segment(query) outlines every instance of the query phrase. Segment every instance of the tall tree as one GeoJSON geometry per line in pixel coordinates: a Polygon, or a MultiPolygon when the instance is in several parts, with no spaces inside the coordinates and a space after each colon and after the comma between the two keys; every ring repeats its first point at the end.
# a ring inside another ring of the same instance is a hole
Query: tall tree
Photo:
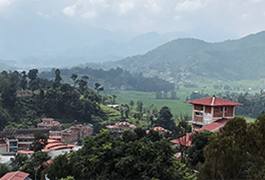
{"type": "Polygon", "coordinates": [[[129,104],[130,104],[131,108],[131,111],[133,109],[132,106],[133,108],[134,102],[132,99],[129,104]]]}
{"type": "Polygon", "coordinates": [[[31,69],[28,73],[28,78],[30,79],[29,84],[30,89],[33,91],[38,89],[39,87],[39,80],[37,79],[38,69],[31,69]]]}
{"type": "Polygon", "coordinates": [[[12,110],[15,105],[16,99],[16,95],[17,83],[13,74],[7,75],[0,74],[0,83],[1,101],[2,105],[7,109],[12,110]]]}
{"type": "Polygon", "coordinates": [[[175,129],[176,125],[173,119],[172,118],[173,116],[169,108],[170,107],[165,106],[160,109],[158,117],[155,123],[158,126],[160,126],[169,130],[173,132],[175,132],[175,129]]]}
{"type": "Polygon", "coordinates": [[[61,81],[62,79],[60,75],[60,71],[61,70],[57,69],[55,71],[55,78],[54,87],[59,87],[61,85],[61,81]]]}

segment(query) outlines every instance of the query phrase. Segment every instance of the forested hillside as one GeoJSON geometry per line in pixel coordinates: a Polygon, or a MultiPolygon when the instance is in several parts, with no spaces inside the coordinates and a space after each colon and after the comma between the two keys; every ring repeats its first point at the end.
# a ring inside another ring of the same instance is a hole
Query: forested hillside
{"type": "MultiPolygon", "coordinates": [[[[93,86],[98,81],[104,88],[104,92],[110,92],[114,89],[131,90],[147,92],[154,92],[163,91],[167,92],[171,91],[175,89],[175,85],[162,79],[155,77],[143,77],[142,73],[131,73],[128,71],[118,67],[115,69],[106,70],[100,69],[94,69],[87,67],[84,68],[76,67],[68,69],[66,68],[60,70],[61,76],[67,78],[71,78],[73,73],[79,76],[85,75],[89,76],[88,85],[93,86]]],[[[52,79],[54,78],[55,68],[50,71],[44,71],[39,74],[39,77],[43,78],[52,79]]]]}
{"type": "Polygon", "coordinates": [[[265,74],[263,68],[265,65],[265,31],[236,40],[217,43],[208,43],[201,40],[193,39],[177,39],[160,46],[153,50],[143,55],[132,56],[115,62],[108,62],[101,64],[87,64],[92,67],[102,68],[106,69],[120,67],[132,73],[138,73],[142,72],[144,76],[151,77],[157,76],[172,82],[178,82],[193,79],[198,76],[207,77],[223,80],[228,80],[257,79],[265,77],[265,74]]]}

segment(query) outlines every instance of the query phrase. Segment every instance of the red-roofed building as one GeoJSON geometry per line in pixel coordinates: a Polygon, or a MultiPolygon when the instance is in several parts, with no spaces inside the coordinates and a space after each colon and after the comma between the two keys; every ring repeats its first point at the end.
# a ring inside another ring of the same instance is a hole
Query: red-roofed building
{"type": "MultiPolygon", "coordinates": [[[[172,132],[168,130],[161,127],[156,127],[152,128],[153,130],[158,131],[163,134],[167,132],[172,133],[172,132]]],[[[149,132],[148,130],[147,134],[149,132]]]]}
{"type": "Polygon", "coordinates": [[[60,130],[61,128],[61,124],[58,122],[53,120],[55,119],[52,118],[43,118],[41,123],[38,123],[37,126],[39,128],[50,128],[60,130]]]}
{"type": "Polygon", "coordinates": [[[0,180],[33,180],[30,178],[29,176],[28,178],[29,174],[24,172],[18,171],[14,172],[11,172],[4,175],[0,180]]]}
{"type": "Polygon", "coordinates": [[[117,122],[119,123],[115,123],[115,125],[110,126],[106,126],[109,130],[120,133],[126,129],[131,129],[131,130],[137,127],[134,125],[129,124],[131,123],[125,122],[117,122]]]}
{"type": "MultiPolygon", "coordinates": [[[[220,131],[220,127],[221,128],[225,125],[228,120],[228,119],[223,118],[205,126],[204,127],[197,130],[198,132],[201,131],[207,130],[212,132],[219,131],[220,131]]],[[[188,134],[187,135],[182,137],[178,139],[171,140],[171,142],[172,142],[178,145],[187,146],[191,146],[192,141],[190,137],[194,132],[188,134]]]]}
{"type": "Polygon", "coordinates": [[[192,121],[189,121],[192,123],[192,127],[193,131],[202,128],[202,127],[214,122],[223,118],[230,119],[234,118],[235,110],[235,106],[241,106],[242,104],[237,103],[233,102],[213,96],[214,97],[210,97],[186,102],[187,103],[193,104],[193,114],[192,121]]]}

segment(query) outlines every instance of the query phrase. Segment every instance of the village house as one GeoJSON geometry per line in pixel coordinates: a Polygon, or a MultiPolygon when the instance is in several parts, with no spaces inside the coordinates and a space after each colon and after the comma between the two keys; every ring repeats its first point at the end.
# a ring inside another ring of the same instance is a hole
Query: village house
{"type": "Polygon", "coordinates": [[[124,131],[126,129],[130,129],[132,130],[136,128],[136,126],[134,125],[129,124],[131,123],[125,122],[117,122],[119,123],[115,123],[115,125],[106,126],[108,129],[114,132],[122,133],[122,131],[124,131]]]}
{"type": "Polygon", "coordinates": [[[219,120],[223,118],[230,119],[234,118],[235,112],[235,106],[242,106],[242,104],[237,103],[233,102],[213,96],[214,97],[210,97],[186,102],[187,103],[193,104],[193,113],[192,120],[189,122],[192,123],[192,131],[197,130],[209,124],[219,120]]]}
{"type": "Polygon", "coordinates": [[[228,120],[234,118],[235,114],[235,106],[241,106],[242,104],[237,103],[233,102],[213,96],[214,97],[210,97],[186,102],[187,103],[193,104],[193,113],[192,120],[188,122],[192,123],[192,132],[188,134],[187,135],[177,139],[171,140],[174,144],[176,144],[177,149],[182,150],[181,148],[189,146],[191,146],[192,141],[190,137],[195,131],[202,131],[207,130],[213,132],[218,131],[225,125],[228,120]]]}

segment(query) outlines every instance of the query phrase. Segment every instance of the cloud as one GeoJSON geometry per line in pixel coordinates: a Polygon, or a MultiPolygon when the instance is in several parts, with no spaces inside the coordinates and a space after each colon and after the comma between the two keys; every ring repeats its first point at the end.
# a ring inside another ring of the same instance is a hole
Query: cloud
{"type": "Polygon", "coordinates": [[[73,17],[75,14],[76,5],[73,5],[71,6],[66,7],[63,9],[63,13],[68,16],[73,17]]]}
{"type": "Polygon", "coordinates": [[[183,2],[178,4],[177,5],[175,8],[176,11],[179,12],[192,12],[196,11],[196,10],[204,7],[206,5],[202,5],[204,4],[199,0],[187,0],[183,2]]]}
{"type": "Polygon", "coordinates": [[[0,10],[5,7],[11,5],[12,1],[13,0],[0,0],[0,10]]]}
{"type": "Polygon", "coordinates": [[[106,0],[78,0],[73,5],[65,7],[63,10],[63,13],[68,16],[72,17],[76,15],[77,15],[83,18],[92,18],[97,17],[97,15],[103,11],[108,8],[108,4],[107,4],[106,0]]]}
{"type": "Polygon", "coordinates": [[[133,9],[135,5],[133,2],[127,1],[129,2],[120,3],[119,5],[120,13],[118,14],[122,14],[120,15],[125,14],[129,11],[132,10],[133,10],[133,9]]]}
{"type": "Polygon", "coordinates": [[[37,10],[36,14],[42,17],[46,18],[51,19],[51,16],[47,14],[42,13],[38,11],[37,10]]]}

